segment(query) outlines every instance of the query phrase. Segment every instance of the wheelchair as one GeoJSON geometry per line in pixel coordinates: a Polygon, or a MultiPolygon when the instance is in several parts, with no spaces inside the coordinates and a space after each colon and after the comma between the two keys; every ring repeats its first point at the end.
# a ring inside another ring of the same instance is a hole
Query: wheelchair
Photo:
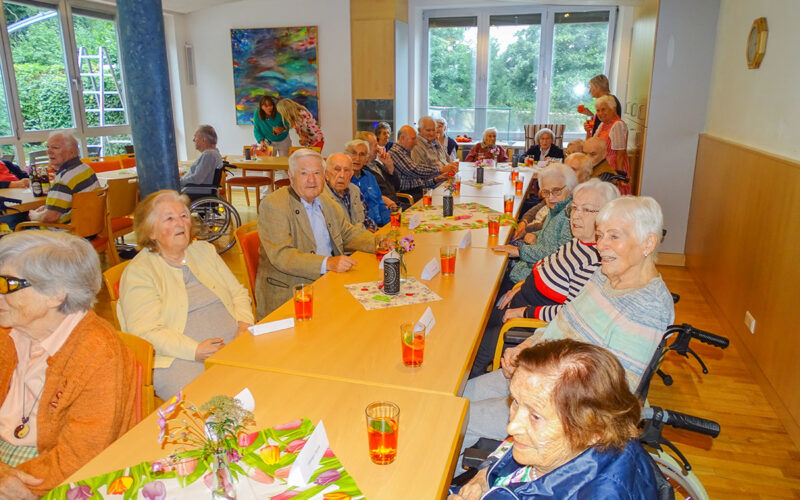
{"type": "MultiPolygon", "coordinates": [[[[647,406],[643,409],[639,440],[652,459],[652,467],[662,474],[656,476],[659,494],[658,500],[686,499],[705,500],[709,499],[707,492],[692,470],[691,464],[675,445],[661,435],[665,424],[677,429],[682,429],[716,438],[720,432],[720,426],[716,422],[654,406],[647,406]],[[664,448],[668,448],[673,453],[667,453],[664,448]]],[[[700,365],[704,375],[709,371],[700,357],[690,346],[690,341],[695,340],[724,350],[729,344],[729,339],[696,328],[685,323],[667,327],[653,356],[649,362],[634,393],[641,401],[646,401],[653,375],[658,375],[666,386],[672,385],[673,379],[659,368],[668,353],[673,351],[686,359],[691,355],[700,365]]],[[[463,485],[476,473],[492,451],[500,445],[500,441],[484,438],[480,438],[475,444],[464,450],[463,465],[468,471],[454,478],[453,485],[463,485]]],[[[532,331],[513,331],[513,329],[543,326],[539,320],[523,319],[506,322],[500,335],[493,368],[499,369],[499,358],[504,348],[519,344],[532,335],[532,331]]],[[[676,303],[680,297],[673,293],[673,299],[676,303]]]]}
{"type": "Polygon", "coordinates": [[[224,160],[222,166],[216,170],[211,184],[187,184],[180,192],[190,197],[190,211],[195,227],[196,238],[213,244],[220,255],[235,245],[235,231],[242,224],[240,215],[233,205],[220,196],[220,192],[225,175],[233,167],[224,160]]]}

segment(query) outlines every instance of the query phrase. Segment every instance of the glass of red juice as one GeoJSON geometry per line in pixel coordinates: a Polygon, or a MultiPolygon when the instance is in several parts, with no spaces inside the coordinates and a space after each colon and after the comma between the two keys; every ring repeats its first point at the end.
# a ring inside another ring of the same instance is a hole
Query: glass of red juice
{"type": "Polygon", "coordinates": [[[391,212],[390,215],[390,226],[392,227],[399,228],[401,225],[402,213],[399,209],[395,209],[397,210],[391,212]]]}
{"type": "Polygon", "coordinates": [[[504,213],[507,214],[513,214],[514,200],[514,196],[509,194],[505,195],[504,196],[504,213]]]}
{"type": "Polygon", "coordinates": [[[442,274],[446,276],[454,274],[455,270],[456,255],[456,251],[457,247],[448,245],[440,247],[440,252],[441,266],[442,274]]]}
{"type": "Polygon", "coordinates": [[[424,352],[425,340],[425,326],[422,324],[405,323],[400,326],[401,334],[401,339],[402,359],[405,366],[417,367],[422,365],[424,352]]]}
{"type": "Polygon", "coordinates": [[[515,194],[518,195],[522,195],[523,193],[524,176],[520,176],[515,182],[515,194]]]}
{"type": "Polygon", "coordinates": [[[499,215],[490,215],[488,221],[488,233],[490,237],[496,237],[499,235],[500,217],[499,215]]]}
{"type": "Polygon", "coordinates": [[[293,288],[293,295],[295,318],[298,322],[312,319],[313,305],[313,288],[312,284],[296,284],[293,288]]]}
{"type": "Polygon", "coordinates": [[[399,418],[399,407],[394,403],[386,401],[377,401],[370,404],[365,408],[369,450],[369,456],[373,463],[380,465],[384,465],[392,463],[396,459],[398,444],[399,418]]]}

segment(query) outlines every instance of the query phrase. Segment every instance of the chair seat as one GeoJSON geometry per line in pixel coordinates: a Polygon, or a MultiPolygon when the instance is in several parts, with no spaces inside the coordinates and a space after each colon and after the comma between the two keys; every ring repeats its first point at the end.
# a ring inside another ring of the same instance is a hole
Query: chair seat
{"type": "Polygon", "coordinates": [[[133,217],[119,217],[117,218],[111,218],[111,227],[113,234],[124,229],[131,228],[133,225],[133,217]]]}
{"type": "Polygon", "coordinates": [[[108,238],[104,236],[98,236],[89,241],[98,253],[102,252],[105,248],[108,242],[108,238]]]}
{"type": "Polygon", "coordinates": [[[249,187],[270,185],[273,181],[267,177],[257,176],[252,177],[235,177],[227,179],[226,182],[227,185],[240,186],[244,186],[249,187]]]}

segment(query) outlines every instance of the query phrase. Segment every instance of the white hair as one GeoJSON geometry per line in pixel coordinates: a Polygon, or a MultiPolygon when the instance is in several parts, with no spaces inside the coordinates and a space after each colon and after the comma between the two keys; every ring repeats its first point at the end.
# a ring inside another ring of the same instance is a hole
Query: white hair
{"type": "Polygon", "coordinates": [[[584,173],[587,178],[591,176],[593,169],[594,164],[590,157],[586,154],[581,152],[577,152],[569,155],[565,158],[564,162],[568,164],[573,161],[578,161],[578,168],[584,173]]]}
{"type": "Polygon", "coordinates": [[[572,193],[573,199],[580,192],[586,190],[592,191],[602,197],[602,202],[600,206],[602,207],[611,201],[619,198],[620,194],[619,189],[612,183],[602,181],[596,178],[593,178],[576,186],[572,193]]]}
{"type": "Polygon", "coordinates": [[[538,177],[540,185],[541,186],[542,181],[549,178],[558,178],[563,181],[567,190],[571,193],[578,183],[577,177],[573,170],[568,166],[561,163],[557,163],[548,166],[539,172],[538,177]]]}
{"type": "Polygon", "coordinates": [[[80,150],[79,142],[76,137],[72,134],[67,132],[60,131],[56,131],[48,134],[48,141],[53,138],[58,137],[62,137],[65,143],[75,151],[79,154],[80,150]]]}
{"type": "Polygon", "coordinates": [[[545,127],[546,128],[539,129],[536,133],[534,137],[534,141],[538,144],[540,136],[545,133],[549,133],[550,134],[552,139],[555,140],[555,136],[554,132],[550,129],[545,127]]]}
{"type": "Polygon", "coordinates": [[[626,195],[611,201],[602,208],[597,217],[597,224],[604,223],[614,218],[619,219],[631,225],[640,244],[644,242],[648,235],[652,234],[656,235],[656,250],[662,237],[663,225],[663,215],[659,203],[650,196],[636,196],[626,195]]]}
{"type": "Polygon", "coordinates": [[[613,110],[615,114],[617,109],[615,100],[613,96],[609,94],[602,96],[595,101],[595,108],[601,105],[606,105],[609,109],[613,110]]]}
{"type": "Polygon", "coordinates": [[[7,264],[11,265],[20,278],[28,280],[33,288],[45,296],[53,297],[63,294],[64,298],[57,311],[66,314],[93,309],[101,285],[101,273],[99,259],[96,252],[90,243],[84,239],[67,233],[41,230],[29,230],[21,232],[12,233],[0,239],[0,266],[7,264]]]}
{"type": "Polygon", "coordinates": [[[363,145],[369,153],[369,144],[367,141],[360,139],[355,139],[348,141],[345,145],[345,151],[354,151],[354,148],[357,146],[363,145]]]}
{"type": "Polygon", "coordinates": [[[295,151],[289,158],[289,166],[288,170],[290,176],[295,175],[294,174],[299,166],[299,161],[304,158],[311,157],[315,158],[319,161],[320,165],[324,165],[324,161],[322,156],[320,153],[310,149],[303,148],[295,151]]]}

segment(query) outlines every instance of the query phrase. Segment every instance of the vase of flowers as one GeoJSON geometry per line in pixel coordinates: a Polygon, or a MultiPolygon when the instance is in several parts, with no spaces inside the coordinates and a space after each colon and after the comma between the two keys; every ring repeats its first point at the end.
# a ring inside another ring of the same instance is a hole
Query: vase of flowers
{"type": "Polygon", "coordinates": [[[399,231],[390,231],[389,236],[394,240],[394,246],[393,250],[399,255],[399,271],[401,283],[407,281],[408,272],[405,261],[405,255],[415,249],[415,242],[413,236],[409,235],[401,237],[399,231]]]}
{"type": "MultiPolygon", "coordinates": [[[[255,423],[252,413],[243,407],[238,400],[226,395],[218,395],[213,397],[199,408],[184,399],[180,392],[169,400],[163,408],[158,408],[159,442],[180,445],[170,456],[169,462],[182,463],[188,459],[204,463],[209,472],[206,476],[206,483],[211,491],[213,499],[236,500],[236,482],[238,474],[244,474],[244,470],[236,462],[241,458],[237,445],[237,437],[246,427],[255,423]]],[[[160,472],[163,468],[163,462],[154,462],[152,466],[153,472],[160,472]]]]}

